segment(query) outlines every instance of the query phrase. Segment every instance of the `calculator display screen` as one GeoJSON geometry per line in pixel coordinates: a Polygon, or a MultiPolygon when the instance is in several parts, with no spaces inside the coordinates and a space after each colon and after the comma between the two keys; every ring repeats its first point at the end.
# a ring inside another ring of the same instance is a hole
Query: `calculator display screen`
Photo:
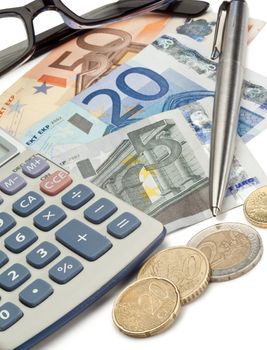
{"type": "Polygon", "coordinates": [[[0,144],[0,159],[4,158],[8,153],[8,151],[5,147],[0,144]]]}

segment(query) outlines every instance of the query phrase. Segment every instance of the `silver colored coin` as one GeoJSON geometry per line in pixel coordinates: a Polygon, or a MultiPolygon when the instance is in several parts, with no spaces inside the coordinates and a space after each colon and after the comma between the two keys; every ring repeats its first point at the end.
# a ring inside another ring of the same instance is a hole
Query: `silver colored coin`
{"type": "Polygon", "coordinates": [[[196,235],[188,242],[188,246],[194,247],[202,251],[209,260],[211,268],[211,281],[216,282],[220,282],[235,279],[245,274],[255,267],[262,257],[263,251],[262,239],[257,231],[253,228],[247,225],[238,223],[221,223],[207,228],[203,230],[196,235]]]}

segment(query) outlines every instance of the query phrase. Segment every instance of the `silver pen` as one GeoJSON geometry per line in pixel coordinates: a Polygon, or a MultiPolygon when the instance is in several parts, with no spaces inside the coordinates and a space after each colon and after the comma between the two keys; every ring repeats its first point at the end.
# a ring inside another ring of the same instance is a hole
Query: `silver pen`
{"type": "Polygon", "coordinates": [[[210,180],[209,184],[210,206],[213,216],[217,216],[222,208],[222,203],[225,196],[228,184],[230,172],[234,155],[241,99],[246,56],[248,25],[248,6],[244,0],[223,1],[219,10],[212,55],[212,59],[219,58],[217,73],[217,79],[213,113],[213,121],[210,162],[210,180]],[[224,27],[222,33],[221,48],[217,46],[220,29],[220,24],[224,10],[226,13],[224,27]]]}

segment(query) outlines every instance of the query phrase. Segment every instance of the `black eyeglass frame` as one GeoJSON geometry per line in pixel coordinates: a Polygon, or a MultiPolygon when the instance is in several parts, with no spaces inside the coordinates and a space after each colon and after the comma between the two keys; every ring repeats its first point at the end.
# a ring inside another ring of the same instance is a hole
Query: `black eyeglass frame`
{"type": "MultiPolygon", "coordinates": [[[[27,46],[19,58],[13,61],[8,63],[0,69],[0,75],[2,75],[25,62],[34,54],[36,47],[36,39],[33,21],[40,13],[51,10],[59,13],[68,27],[79,30],[88,28],[93,28],[107,24],[109,24],[135,16],[141,13],[152,11],[162,6],[169,4],[176,0],[151,0],[147,3],[140,4],[140,7],[131,8],[122,15],[116,17],[115,16],[111,19],[90,20],[77,15],[73,12],[59,0],[35,0],[24,6],[0,10],[0,18],[9,17],[15,17],[20,19],[24,24],[27,36],[27,46]]],[[[123,0],[119,3],[125,3],[130,0],[123,0]]]]}

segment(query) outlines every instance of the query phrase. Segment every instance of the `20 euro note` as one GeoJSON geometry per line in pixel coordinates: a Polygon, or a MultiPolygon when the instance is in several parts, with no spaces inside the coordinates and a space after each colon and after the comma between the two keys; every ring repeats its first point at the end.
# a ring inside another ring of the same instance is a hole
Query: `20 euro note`
{"type": "MultiPolygon", "coordinates": [[[[194,40],[211,49],[215,25],[216,14],[208,13],[203,16],[193,19],[186,19],[153,14],[139,17],[110,26],[89,31],[77,38],[70,41],[54,50],[44,59],[6,91],[0,98],[0,126],[19,139],[34,124],[42,121],[43,117],[50,113],[55,111],[73,97],[92,85],[102,77],[108,74],[115,68],[128,61],[155,39],[165,33],[179,33],[194,40]]],[[[259,20],[251,19],[249,23],[249,40],[251,41],[263,27],[265,23],[259,20]]]]}
{"type": "MultiPolygon", "coordinates": [[[[79,175],[89,179],[100,187],[161,221],[167,227],[168,233],[211,217],[208,198],[208,179],[209,157],[198,137],[187,122],[184,116],[180,110],[172,110],[146,119],[93,142],[82,145],[56,158],[56,162],[79,175]]],[[[238,139],[236,153],[232,168],[228,191],[224,204],[224,211],[231,209],[242,204],[249,193],[265,183],[267,179],[265,175],[242,141],[238,139]]]]}

